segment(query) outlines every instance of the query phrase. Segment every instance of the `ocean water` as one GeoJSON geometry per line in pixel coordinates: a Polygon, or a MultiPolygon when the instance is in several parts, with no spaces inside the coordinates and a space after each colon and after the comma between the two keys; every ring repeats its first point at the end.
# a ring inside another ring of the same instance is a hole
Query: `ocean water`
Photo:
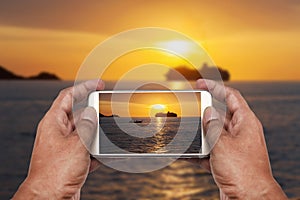
{"type": "Polygon", "coordinates": [[[193,117],[159,117],[145,118],[141,117],[137,118],[133,118],[133,120],[141,120],[141,123],[132,123],[132,119],[127,117],[109,118],[105,117],[100,119],[100,124],[101,128],[100,135],[100,152],[108,154],[129,153],[138,153],[143,154],[147,153],[166,154],[180,154],[184,152],[197,155],[201,151],[201,127],[199,118],[193,117]],[[123,151],[118,150],[115,146],[120,147],[123,151]]]}
{"type": "MultiPolygon", "coordinates": [[[[0,81],[0,178],[0,199],[7,199],[11,197],[25,177],[27,172],[37,124],[47,110],[51,105],[52,101],[57,95],[60,89],[71,86],[73,82],[31,81],[0,81]]],[[[245,97],[249,104],[263,124],[273,172],[276,179],[290,198],[300,199],[300,107],[300,82],[230,82],[229,85],[240,90],[245,97]]],[[[167,167],[150,173],[134,174],[116,171],[103,165],[95,172],[90,174],[82,190],[82,199],[218,199],[218,190],[211,176],[197,165],[179,160],[167,167]]]]}

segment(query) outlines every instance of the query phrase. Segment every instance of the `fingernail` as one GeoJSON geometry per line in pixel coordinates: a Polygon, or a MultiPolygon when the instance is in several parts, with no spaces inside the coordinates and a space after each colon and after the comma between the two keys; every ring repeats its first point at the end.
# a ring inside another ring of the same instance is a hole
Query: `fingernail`
{"type": "Polygon", "coordinates": [[[204,111],[203,122],[206,124],[213,120],[218,120],[219,118],[219,116],[216,110],[212,107],[208,107],[207,109],[206,107],[205,113],[204,111]]]}
{"type": "Polygon", "coordinates": [[[100,90],[104,90],[105,86],[105,82],[103,80],[99,79],[98,82],[98,88],[96,89],[100,90]]]}
{"type": "Polygon", "coordinates": [[[203,88],[204,80],[202,79],[198,79],[196,82],[196,87],[202,89],[203,88]]]}

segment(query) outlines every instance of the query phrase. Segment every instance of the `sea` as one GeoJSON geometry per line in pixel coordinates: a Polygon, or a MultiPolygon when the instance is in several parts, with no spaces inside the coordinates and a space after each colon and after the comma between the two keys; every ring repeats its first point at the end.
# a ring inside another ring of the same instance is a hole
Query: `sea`
{"type": "Polygon", "coordinates": [[[183,154],[194,154],[195,157],[199,155],[202,151],[201,146],[202,142],[201,133],[201,122],[199,117],[136,117],[132,118],[126,117],[100,117],[100,123],[99,146],[101,154],[107,154],[116,155],[121,153],[130,154],[150,154],[168,154],[169,156],[173,154],[178,155],[183,154]],[[139,123],[133,123],[138,120],[139,123]]]}
{"type": "MultiPolygon", "coordinates": [[[[26,176],[28,168],[36,130],[38,123],[50,106],[53,100],[58,94],[60,90],[73,85],[72,81],[0,81],[0,199],[10,199],[26,176]]],[[[300,82],[229,82],[225,84],[240,90],[243,95],[263,125],[272,168],[274,176],[290,199],[300,199],[300,82]]],[[[218,189],[211,175],[197,165],[182,160],[178,160],[166,167],[149,173],[130,173],[118,171],[103,165],[96,171],[90,174],[82,190],[81,199],[108,199],[112,200],[125,199],[187,199],[219,199],[218,189]]]]}

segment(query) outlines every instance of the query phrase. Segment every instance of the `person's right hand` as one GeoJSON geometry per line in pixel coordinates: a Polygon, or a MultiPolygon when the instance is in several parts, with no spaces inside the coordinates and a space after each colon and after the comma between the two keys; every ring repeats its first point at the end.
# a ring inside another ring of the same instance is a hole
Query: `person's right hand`
{"type": "Polygon", "coordinates": [[[206,80],[197,80],[197,88],[210,91],[213,97],[220,101],[225,101],[227,108],[225,120],[222,120],[220,115],[212,106],[205,110],[203,121],[204,130],[207,136],[214,134],[218,131],[221,131],[220,137],[210,154],[210,159],[202,160],[199,163],[203,166],[207,166],[212,173],[213,177],[221,192],[221,197],[244,199],[285,199],[287,198],[278,184],[273,177],[271,169],[266,145],[264,137],[262,125],[239,92],[237,90],[227,87],[223,88],[220,84],[214,81],[206,80]]]}

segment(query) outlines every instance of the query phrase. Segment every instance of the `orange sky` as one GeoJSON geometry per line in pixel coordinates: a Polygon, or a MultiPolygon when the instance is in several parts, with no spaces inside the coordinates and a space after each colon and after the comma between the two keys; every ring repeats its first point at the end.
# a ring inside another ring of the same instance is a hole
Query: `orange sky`
{"type": "Polygon", "coordinates": [[[188,93],[138,93],[132,94],[128,93],[122,94],[118,93],[114,93],[112,98],[110,94],[100,94],[100,101],[99,105],[100,113],[106,115],[110,115],[115,114],[121,117],[154,117],[157,113],[161,112],[166,113],[167,111],[176,113],[179,117],[191,117],[200,116],[201,109],[200,104],[195,104],[195,102],[200,102],[200,94],[188,93]],[[155,106],[159,105],[159,107],[155,106]]]}
{"type": "Polygon", "coordinates": [[[299,57],[300,41],[300,2],[291,0],[241,1],[236,0],[230,1],[160,1],[156,0],[150,1],[137,1],[133,0],[115,1],[104,0],[100,1],[56,1],[16,1],[2,0],[0,4],[0,64],[16,73],[27,76],[35,74],[43,70],[55,73],[64,79],[69,80],[74,79],[81,64],[90,51],[99,43],[108,37],[128,29],[151,26],[174,29],[191,37],[201,44],[205,48],[217,65],[229,70],[232,76],[232,80],[300,80],[300,61],[299,57]]]}

